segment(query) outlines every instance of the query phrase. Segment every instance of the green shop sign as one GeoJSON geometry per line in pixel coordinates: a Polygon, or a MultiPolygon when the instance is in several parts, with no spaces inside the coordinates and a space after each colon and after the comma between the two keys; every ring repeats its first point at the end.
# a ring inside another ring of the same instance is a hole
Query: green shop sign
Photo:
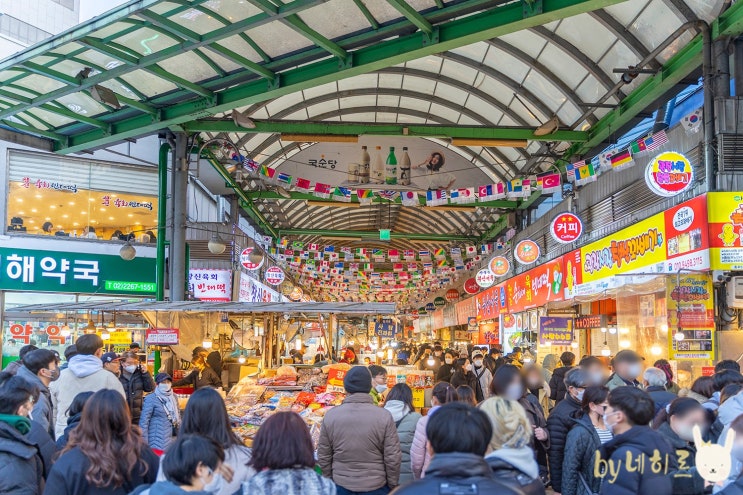
{"type": "Polygon", "coordinates": [[[0,290],[107,294],[132,294],[147,295],[156,293],[155,272],[156,260],[152,258],[136,258],[128,262],[115,255],[107,255],[7,248],[0,248],[0,290]]]}

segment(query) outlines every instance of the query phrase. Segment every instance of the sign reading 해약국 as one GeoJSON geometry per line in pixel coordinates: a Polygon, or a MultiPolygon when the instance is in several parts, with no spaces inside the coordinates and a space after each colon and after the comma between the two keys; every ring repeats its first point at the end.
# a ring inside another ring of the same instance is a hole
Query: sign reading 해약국
{"type": "Polygon", "coordinates": [[[540,317],[539,328],[539,338],[540,344],[544,345],[548,343],[555,345],[570,345],[573,340],[573,319],[565,317],[540,317]]]}
{"type": "Polygon", "coordinates": [[[0,289],[6,290],[109,294],[152,294],[156,292],[155,273],[155,259],[138,257],[130,261],[122,260],[121,256],[94,254],[8,248],[0,248],[0,289]]]}

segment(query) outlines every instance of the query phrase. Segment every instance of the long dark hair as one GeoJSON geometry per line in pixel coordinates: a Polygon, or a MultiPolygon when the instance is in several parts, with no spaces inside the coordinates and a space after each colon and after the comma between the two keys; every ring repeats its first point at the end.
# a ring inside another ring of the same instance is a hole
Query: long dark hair
{"type": "Polygon", "coordinates": [[[469,358],[459,358],[454,361],[453,365],[454,373],[459,372],[466,373],[466,371],[464,367],[468,359],[469,358]]]}
{"type": "Polygon", "coordinates": [[[606,401],[609,393],[609,388],[602,386],[590,386],[585,389],[581,405],[582,412],[586,414],[590,413],[590,404],[600,404],[606,401]]]}
{"type": "Polygon", "coordinates": [[[431,158],[435,157],[433,156],[438,156],[439,160],[439,161],[435,166],[429,159],[429,161],[426,165],[427,169],[433,172],[435,172],[439,170],[444,166],[445,160],[443,154],[438,152],[434,152],[433,154],[432,152],[431,158]]]}
{"type": "Polygon", "coordinates": [[[407,384],[403,383],[398,383],[392,387],[387,395],[386,402],[397,400],[402,402],[408,407],[410,411],[414,411],[412,390],[407,384]]]}
{"type": "Polygon", "coordinates": [[[474,406],[476,406],[477,402],[476,395],[473,389],[467,385],[460,385],[456,390],[458,397],[458,401],[474,406]]]}
{"type": "Polygon", "coordinates": [[[179,435],[192,434],[202,435],[215,441],[225,449],[238,445],[244,445],[232,430],[224,401],[216,390],[207,387],[195,391],[189,399],[184,413],[179,435]]]}
{"type": "Polygon", "coordinates": [[[145,445],[138,426],[132,426],[129,409],[122,395],[116,391],[109,389],[104,389],[97,392],[87,401],[83,410],[80,424],[70,433],[69,440],[61,455],[77,447],[90,463],[85,475],[86,479],[91,485],[101,488],[108,487],[119,488],[131,479],[131,475],[136,469],[138,464],[141,473],[147,473],[148,467],[141,454],[145,445]]]}
{"type": "Polygon", "coordinates": [[[519,378],[523,384],[523,378],[520,371],[516,366],[509,364],[504,364],[497,369],[490,384],[490,390],[494,395],[505,396],[507,387],[513,382],[515,377],[519,377],[519,378]]]}
{"type": "Polygon", "coordinates": [[[299,415],[293,412],[279,412],[272,415],[262,424],[255,437],[252,447],[252,455],[249,465],[259,472],[266,469],[313,468],[315,464],[313,452],[314,448],[308,427],[299,415]]]}

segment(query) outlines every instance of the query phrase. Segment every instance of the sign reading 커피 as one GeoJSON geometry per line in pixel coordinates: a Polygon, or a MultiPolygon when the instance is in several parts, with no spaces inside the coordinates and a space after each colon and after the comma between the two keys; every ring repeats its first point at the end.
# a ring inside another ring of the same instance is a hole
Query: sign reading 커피
{"type": "Polygon", "coordinates": [[[541,346],[549,343],[556,345],[570,345],[573,340],[573,319],[565,317],[540,317],[539,328],[539,339],[541,346]]]}
{"type": "Polygon", "coordinates": [[[82,253],[6,248],[0,248],[0,290],[111,294],[152,294],[156,293],[155,272],[155,259],[138,257],[130,261],[123,260],[120,256],[82,253]]]}
{"type": "Polygon", "coordinates": [[[552,237],[557,241],[564,244],[572,243],[578,240],[582,234],[583,230],[583,226],[582,222],[578,216],[569,212],[564,212],[556,216],[551,223],[550,230],[552,237]]]}

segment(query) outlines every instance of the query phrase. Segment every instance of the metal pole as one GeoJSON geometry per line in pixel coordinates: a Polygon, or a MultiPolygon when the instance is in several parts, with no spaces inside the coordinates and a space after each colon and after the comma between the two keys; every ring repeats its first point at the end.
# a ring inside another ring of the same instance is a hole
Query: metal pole
{"type": "Polygon", "coordinates": [[[730,59],[728,51],[729,42],[727,37],[716,41],[713,44],[713,48],[715,67],[715,88],[714,96],[718,98],[725,98],[730,96],[730,59]]]}
{"type": "Polygon", "coordinates": [[[699,22],[703,37],[703,60],[704,94],[703,119],[704,123],[704,151],[705,177],[708,191],[716,191],[714,164],[714,153],[713,142],[715,133],[714,112],[714,92],[713,83],[714,75],[712,63],[712,45],[710,28],[708,24],[704,22],[699,22]]]}
{"type": "Polygon", "coordinates": [[[156,301],[164,301],[165,275],[165,255],[166,233],[167,209],[167,181],[168,159],[171,149],[169,143],[162,143],[159,152],[158,177],[159,184],[158,195],[158,216],[157,239],[156,281],[157,285],[156,291],[156,301]]]}
{"type": "Polygon", "coordinates": [[[173,233],[170,246],[170,269],[172,273],[172,283],[170,290],[171,301],[185,301],[185,293],[186,276],[185,269],[187,261],[186,246],[187,197],[188,179],[187,142],[187,135],[181,132],[176,133],[175,162],[173,173],[174,190],[173,197],[173,233]]]}
{"type": "Polygon", "coordinates": [[[735,96],[739,98],[743,95],[743,37],[738,37],[734,43],[734,48],[733,63],[735,90],[735,96]]]}

